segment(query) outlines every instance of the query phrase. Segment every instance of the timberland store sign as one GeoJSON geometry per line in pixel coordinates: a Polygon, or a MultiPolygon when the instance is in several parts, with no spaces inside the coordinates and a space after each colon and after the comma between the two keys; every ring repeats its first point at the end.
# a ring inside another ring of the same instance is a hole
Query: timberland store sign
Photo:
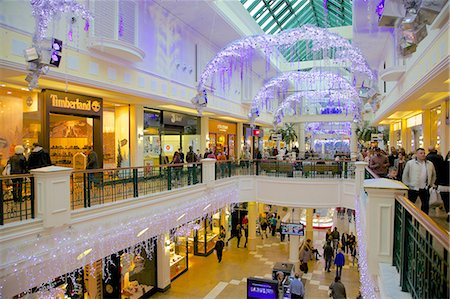
{"type": "Polygon", "coordinates": [[[58,91],[50,90],[44,90],[43,95],[46,100],[47,105],[49,112],[90,116],[100,116],[102,112],[102,99],[98,98],[75,94],[58,91]]]}

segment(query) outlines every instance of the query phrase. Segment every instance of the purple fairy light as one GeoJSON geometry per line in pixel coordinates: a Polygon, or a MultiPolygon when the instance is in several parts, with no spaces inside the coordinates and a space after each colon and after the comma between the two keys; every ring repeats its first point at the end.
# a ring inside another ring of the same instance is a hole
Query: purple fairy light
{"type": "Polygon", "coordinates": [[[32,8],[32,13],[36,20],[37,27],[35,29],[35,40],[37,41],[41,40],[45,37],[45,33],[49,25],[50,21],[57,19],[62,13],[69,12],[81,16],[81,18],[86,20],[92,17],[91,13],[82,5],[73,0],[30,0],[32,8]]]}
{"type": "Polygon", "coordinates": [[[90,24],[89,20],[87,18],[85,21],[84,31],[88,32],[87,31],[89,30],[90,24]]]}
{"type": "Polygon", "coordinates": [[[384,2],[385,2],[384,0],[380,0],[380,1],[376,7],[376,13],[380,19],[383,14],[384,10],[384,2]]]}

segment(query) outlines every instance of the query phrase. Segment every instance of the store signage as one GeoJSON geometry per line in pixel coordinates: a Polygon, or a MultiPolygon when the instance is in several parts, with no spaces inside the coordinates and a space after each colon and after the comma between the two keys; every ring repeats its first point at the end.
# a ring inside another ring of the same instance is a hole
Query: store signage
{"type": "Polygon", "coordinates": [[[63,98],[64,99],[58,98],[58,95],[54,94],[50,94],[51,103],[53,107],[57,107],[71,109],[90,111],[91,110],[95,112],[96,112],[100,111],[101,107],[100,103],[97,101],[93,101],[89,100],[82,102],[78,97],[74,100],[69,100],[68,96],[63,98]]]}
{"type": "Polygon", "coordinates": [[[163,123],[167,125],[172,125],[185,127],[187,126],[196,127],[197,125],[197,117],[182,114],[173,112],[163,111],[163,123]]]}
{"type": "Polygon", "coordinates": [[[371,142],[379,142],[383,140],[383,134],[371,134],[371,142]]]}
{"type": "Polygon", "coordinates": [[[282,134],[272,134],[271,137],[272,140],[275,141],[281,141],[282,139],[282,134]]]}
{"type": "Polygon", "coordinates": [[[100,116],[102,113],[102,107],[103,103],[101,98],[92,97],[52,90],[43,90],[43,96],[45,97],[49,112],[63,113],[68,114],[74,114],[86,116],[100,116]]]}
{"type": "Polygon", "coordinates": [[[260,130],[258,129],[253,129],[252,135],[255,136],[260,136],[260,130]]]}
{"type": "Polygon", "coordinates": [[[217,128],[220,132],[226,132],[228,131],[228,127],[227,125],[219,124],[218,123],[217,128]]]}

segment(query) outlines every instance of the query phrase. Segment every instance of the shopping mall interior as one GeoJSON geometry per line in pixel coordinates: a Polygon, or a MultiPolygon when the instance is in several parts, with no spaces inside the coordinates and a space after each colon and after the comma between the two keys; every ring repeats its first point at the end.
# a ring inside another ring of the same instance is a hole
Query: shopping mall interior
{"type": "Polygon", "coordinates": [[[449,298],[449,165],[450,135],[449,2],[444,0],[183,0],[0,0],[0,188],[0,298],[297,298],[449,298]],[[330,242],[332,257],[324,258],[330,242]],[[304,291],[300,295],[297,280],[301,281],[304,291]]]}

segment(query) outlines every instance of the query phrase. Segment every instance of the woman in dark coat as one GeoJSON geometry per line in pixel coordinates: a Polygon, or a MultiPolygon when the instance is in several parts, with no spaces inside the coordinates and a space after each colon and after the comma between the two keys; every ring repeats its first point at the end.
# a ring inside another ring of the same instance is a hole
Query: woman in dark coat
{"type": "MultiPolygon", "coordinates": [[[[16,175],[25,174],[27,171],[27,164],[25,156],[23,155],[24,151],[23,146],[19,145],[15,147],[15,155],[11,156],[8,162],[11,168],[10,173],[12,175],[16,175]]],[[[23,178],[12,178],[13,186],[13,198],[15,202],[22,202],[22,192],[23,178]]]]}

